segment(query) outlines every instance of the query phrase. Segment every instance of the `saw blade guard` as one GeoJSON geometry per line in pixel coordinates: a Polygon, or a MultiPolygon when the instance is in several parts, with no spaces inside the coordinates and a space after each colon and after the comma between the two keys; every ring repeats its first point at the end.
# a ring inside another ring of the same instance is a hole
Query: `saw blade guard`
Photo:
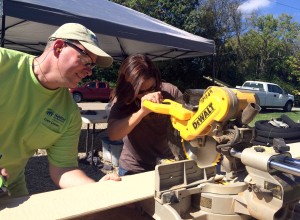
{"type": "Polygon", "coordinates": [[[221,155],[217,150],[216,152],[216,142],[212,137],[206,136],[202,138],[198,138],[191,141],[182,141],[182,146],[184,150],[187,159],[196,161],[198,167],[203,168],[212,166],[216,166],[219,161],[220,161],[221,155]]]}

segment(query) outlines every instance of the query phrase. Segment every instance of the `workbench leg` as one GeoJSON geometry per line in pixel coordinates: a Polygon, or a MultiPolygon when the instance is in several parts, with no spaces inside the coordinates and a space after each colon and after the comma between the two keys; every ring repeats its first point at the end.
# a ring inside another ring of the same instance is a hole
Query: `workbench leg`
{"type": "Polygon", "coordinates": [[[85,151],[86,155],[86,159],[88,156],[88,152],[89,138],[89,124],[87,124],[86,140],[86,147],[85,151]]]}
{"type": "Polygon", "coordinates": [[[94,142],[95,128],[95,124],[93,124],[92,136],[91,151],[91,165],[94,165],[93,159],[94,157],[93,148],[94,150],[94,142]]]}

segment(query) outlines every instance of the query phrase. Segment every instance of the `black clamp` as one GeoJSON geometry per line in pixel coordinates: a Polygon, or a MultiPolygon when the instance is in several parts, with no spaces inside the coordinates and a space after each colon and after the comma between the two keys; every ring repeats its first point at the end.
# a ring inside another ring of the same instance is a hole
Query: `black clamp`
{"type": "Polygon", "coordinates": [[[290,150],[290,146],[286,145],[286,144],[283,138],[273,138],[273,149],[274,149],[276,153],[284,153],[290,150]]]}

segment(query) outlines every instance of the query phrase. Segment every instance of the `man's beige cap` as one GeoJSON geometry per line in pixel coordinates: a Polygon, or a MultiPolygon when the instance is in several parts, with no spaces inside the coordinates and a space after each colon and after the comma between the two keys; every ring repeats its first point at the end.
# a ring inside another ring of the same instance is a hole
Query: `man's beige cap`
{"type": "Polygon", "coordinates": [[[93,32],[82,25],[77,23],[66,23],[58,28],[48,39],[55,38],[68,39],[73,40],[77,40],[88,50],[92,53],[98,56],[96,62],[97,65],[101,67],[107,67],[111,65],[113,61],[112,57],[102,50],[99,46],[98,40],[96,36],[93,32]]]}

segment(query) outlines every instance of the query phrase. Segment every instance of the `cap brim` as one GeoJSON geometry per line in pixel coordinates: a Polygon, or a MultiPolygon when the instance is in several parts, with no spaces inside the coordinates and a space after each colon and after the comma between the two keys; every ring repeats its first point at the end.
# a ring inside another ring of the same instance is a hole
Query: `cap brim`
{"type": "Polygon", "coordinates": [[[113,60],[113,58],[105,52],[99,48],[99,47],[83,41],[78,41],[88,50],[92,53],[96,55],[97,55],[97,57],[96,64],[101,67],[108,67],[112,64],[113,60]]]}

